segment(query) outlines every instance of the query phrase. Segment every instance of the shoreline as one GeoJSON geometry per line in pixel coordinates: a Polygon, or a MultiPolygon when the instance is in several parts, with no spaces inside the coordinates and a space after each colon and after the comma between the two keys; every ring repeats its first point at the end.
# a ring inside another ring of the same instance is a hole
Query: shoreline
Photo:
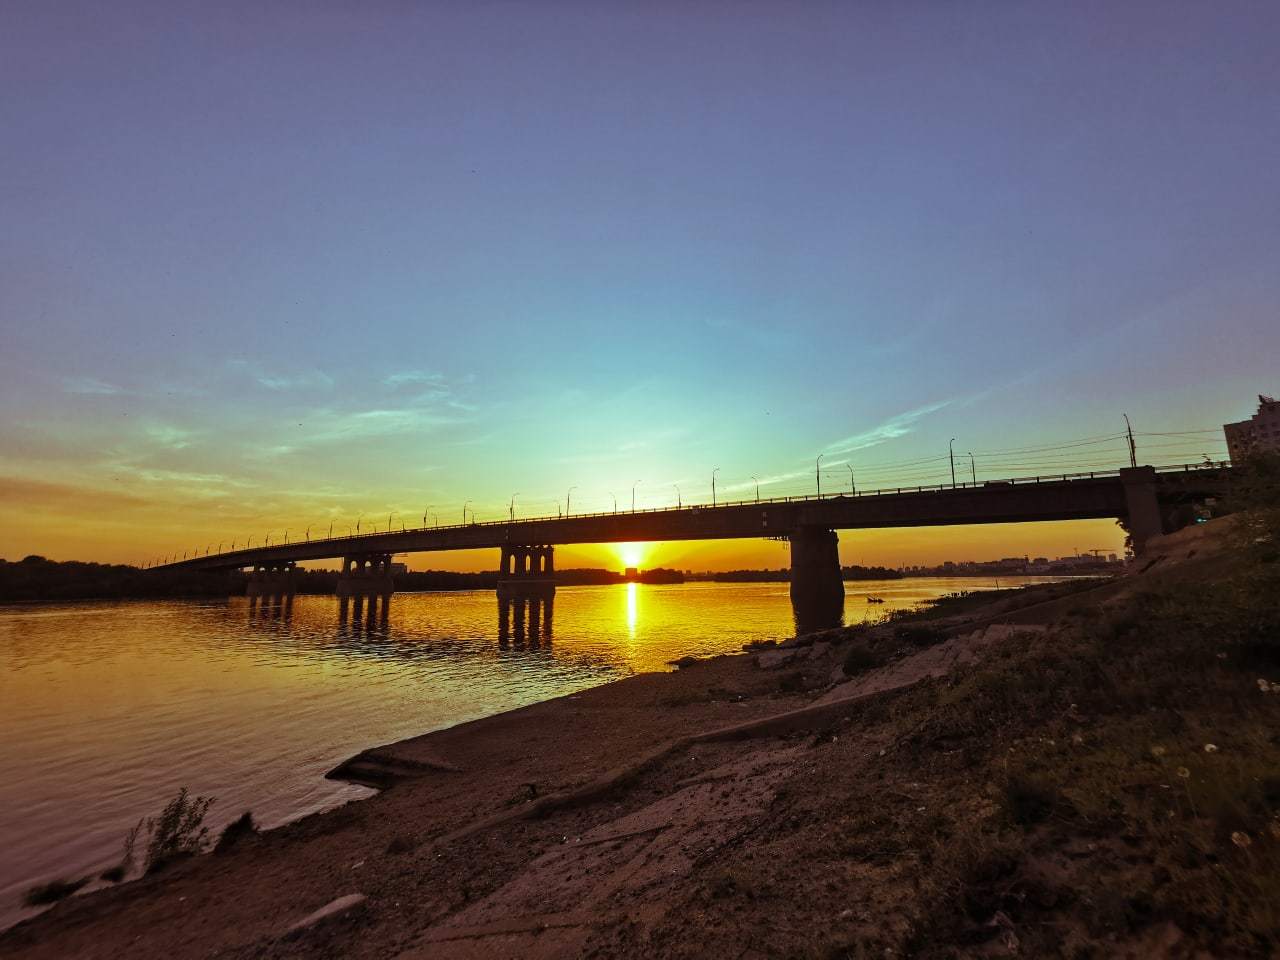
{"type": "MultiPolygon", "coordinates": [[[[1128,862],[1094,838],[1086,853],[1073,853],[1053,869],[1054,884],[1086,884],[1087,894],[1000,900],[1011,879],[992,885],[965,865],[973,849],[1015,851],[1018,884],[1043,883],[1037,864],[1053,850],[1085,850],[1071,820],[1002,813],[1012,764],[1034,766],[1046,750],[1057,758],[1047,770],[1074,770],[1083,759],[1109,777],[1115,746],[1089,753],[1134,722],[1149,723],[1145,709],[1102,722],[1108,696],[1088,674],[1029,688],[1024,679],[1072,669],[1087,654],[1078,633],[1104,627],[1110,614],[1150,591],[1211,580],[1223,562],[1201,530],[1158,552],[1134,575],[1091,584],[1043,584],[1009,595],[965,601],[947,613],[872,626],[849,626],[703,660],[669,673],[644,673],[513,710],[362,750],[329,772],[355,782],[378,783],[378,794],[247,838],[228,852],[177,863],[162,873],[75,898],[0,934],[0,958],[110,957],[126,948],[141,956],[397,958],[740,955],[742,952],[829,953],[833,943],[948,957],[947,944],[1012,942],[1021,937],[1031,955],[1057,954],[1036,930],[1060,929],[1083,944],[1119,943],[1152,957],[1182,955],[1143,947],[1146,937],[1200,936],[1193,921],[1114,927],[1110,913],[1069,914],[1069,925],[1047,927],[1038,918],[1085,903],[1128,862]],[[946,883],[978,884],[982,900],[972,917],[954,913],[946,883]],[[1021,691],[1005,708],[988,691],[1021,691]]],[[[1189,735],[1230,749],[1238,723],[1199,715],[1186,695],[1179,711],[1187,723],[1206,727],[1189,735]]],[[[1176,683],[1194,685],[1202,678],[1178,670],[1176,683]]],[[[1125,803],[1141,803],[1145,793],[1122,793],[1125,803]]],[[[1133,647],[1133,656],[1153,656],[1147,643],[1133,647]]],[[[1151,667],[1140,667],[1141,685],[1153,681],[1151,667]]],[[[1082,805],[1098,788],[1082,787],[1082,805]]]]}

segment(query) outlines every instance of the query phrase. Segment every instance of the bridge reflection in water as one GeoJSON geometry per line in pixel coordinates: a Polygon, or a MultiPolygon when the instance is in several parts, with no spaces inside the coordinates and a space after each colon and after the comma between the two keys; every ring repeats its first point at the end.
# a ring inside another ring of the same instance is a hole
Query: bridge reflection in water
{"type": "Polygon", "coordinates": [[[549,595],[511,598],[500,596],[498,600],[498,641],[500,649],[514,645],[516,649],[537,649],[541,646],[550,646],[553,632],[554,602],[554,593],[549,595]]]}

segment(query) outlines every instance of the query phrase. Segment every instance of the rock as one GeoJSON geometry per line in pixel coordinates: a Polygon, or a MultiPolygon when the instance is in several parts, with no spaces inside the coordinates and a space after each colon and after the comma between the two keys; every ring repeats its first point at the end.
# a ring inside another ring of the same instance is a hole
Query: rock
{"type": "Polygon", "coordinates": [[[668,661],[668,665],[681,669],[691,667],[701,663],[701,659],[693,656],[684,656],[674,660],[668,661]]]}
{"type": "Polygon", "coordinates": [[[363,894],[353,893],[336,899],[310,914],[288,928],[283,935],[287,938],[297,936],[328,920],[349,916],[363,909],[368,898],[363,894]]]}
{"type": "Polygon", "coordinates": [[[792,661],[796,655],[795,648],[774,650],[761,653],[756,655],[756,666],[762,669],[775,669],[792,661]]]}

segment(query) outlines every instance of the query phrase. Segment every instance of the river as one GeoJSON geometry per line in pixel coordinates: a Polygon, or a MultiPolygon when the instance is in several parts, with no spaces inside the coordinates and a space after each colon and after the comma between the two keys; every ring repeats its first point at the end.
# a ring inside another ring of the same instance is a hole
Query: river
{"type": "MultiPolygon", "coordinates": [[[[123,835],[142,816],[156,814],[180,786],[217,799],[208,819],[215,830],[247,809],[267,828],[371,793],[367,788],[323,779],[325,772],[362,749],[666,666],[673,658],[739,651],[746,642],[793,634],[787,584],[691,584],[665,586],[633,584],[560,588],[549,622],[500,629],[498,604],[492,592],[395,594],[384,618],[342,617],[337,598],[299,595],[290,605],[246,601],[96,602],[0,607],[0,929],[33,912],[21,906],[22,893],[36,882],[95,874],[119,861],[123,835]]],[[[990,588],[988,579],[915,578],[847,584],[846,623],[874,617],[953,591],[990,588]],[[866,605],[867,593],[886,599],[883,605],[866,605]]],[[[1002,578],[1002,587],[1052,578],[1002,578]]]]}

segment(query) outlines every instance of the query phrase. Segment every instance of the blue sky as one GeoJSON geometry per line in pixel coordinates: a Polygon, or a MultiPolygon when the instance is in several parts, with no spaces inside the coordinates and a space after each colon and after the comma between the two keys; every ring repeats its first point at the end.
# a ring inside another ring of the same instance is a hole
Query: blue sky
{"type": "MultiPolygon", "coordinates": [[[[1125,411],[1143,433],[1206,429],[1251,413],[1253,393],[1277,390],[1280,217],[1280,14],[1273,4],[405,4],[15,4],[9,5],[0,46],[0,209],[0,401],[0,553],[135,559],[190,540],[390,512],[503,515],[514,492],[527,512],[552,513],[571,485],[582,510],[637,496],[642,505],[707,498],[712,468],[723,490],[790,493],[811,485],[812,459],[825,450],[832,486],[847,481],[846,458],[869,486],[936,477],[950,437],[1003,473],[1059,461],[993,452],[1117,434],[1125,411]]],[[[1221,455],[1220,435],[1144,439],[1147,460],[1221,455]]],[[[962,544],[939,540],[925,552],[951,556],[962,544]]]]}

